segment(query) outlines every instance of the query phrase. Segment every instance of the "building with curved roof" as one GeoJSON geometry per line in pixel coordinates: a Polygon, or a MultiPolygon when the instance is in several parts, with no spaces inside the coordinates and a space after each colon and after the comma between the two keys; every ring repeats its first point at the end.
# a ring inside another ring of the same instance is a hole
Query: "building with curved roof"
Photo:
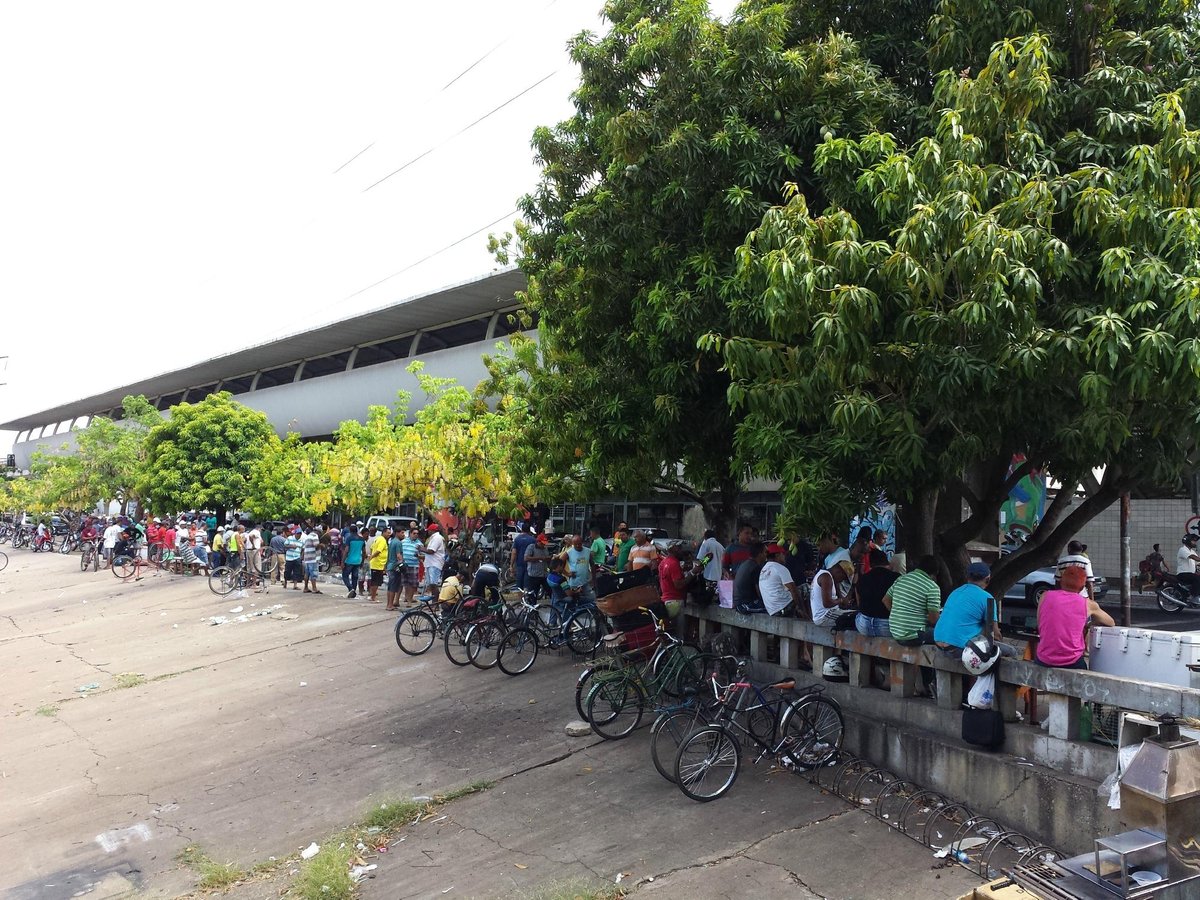
{"type": "Polygon", "coordinates": [[[524,327],[515,317],[520,308],[516,294],[526,286],[524,274],[514,268],[409,298],[381,309],[286,336],[50,408],[27,413],[0,424],[0,430],[18,431],[13,450],[17,469],[27,469],[34,450],[53,451],[72,444],[72,433],[98,414],[119,419],[124,396],[143,394],[164,412],[177,403],[197,401],[216,391],[229,391],[244,405],[264,412],[280,435],[292,430],[307,438],[329,437],[343,419],[364,418],[369,405],[394,406],[400,389],[414,393],[410,413],[423,405],[416,380],[406,367],[419,358],[430,375],[453,378],[472,387],[487,374],[481,358],[501,340],[524,327]]]}

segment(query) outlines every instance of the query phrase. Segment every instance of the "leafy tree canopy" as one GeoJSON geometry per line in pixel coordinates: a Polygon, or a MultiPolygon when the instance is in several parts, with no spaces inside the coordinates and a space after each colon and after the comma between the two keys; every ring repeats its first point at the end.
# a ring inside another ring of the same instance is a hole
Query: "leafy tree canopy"
{"type": "Polygon", "coordinates": [[[233,400],[228,391],[208,395],[198,403],[181,403],[171,408],[169,419],[151,429],[146,440],[146,464],[142,473],[141,492],[154,511],[173,512],[183,509],[225,509],[238,506],[249,494],[249,481],[275,435],[265,415],[233,400]]]}
{"type": "MultiPolygon", "coordinates": [[[[800,40],[790,54],[840,53],[839,73],[882,111],[871,124],[826,106],[810,86],[786,96],[785,119],[817,116],[822,134],[804,136],[794,153],[813,164],[790,166],[786,202],[767,211],[737,253],[736,288],[725,293],[731,315],[701,346],[718,349],[733,380],[729,395],[737,415],[737,459],[784,482],[785,526],[837,522],[879,491],[906,504],[911,552],[936,551],[961,566],[964,542],[994,526],[1000,504],[1025,467],[1008,472],[1017,451],[1066,484],[1025,549],[1003,561],[993,585],[997,590],[1055,556],[1074,531],[1124,491],[1175,484],[1195,458],[1200,411],[1200,132],[1188,126],[1200,116],[1197,28],[1189,0],[1032,0],[1021,4],[943,1],[900,5],[930,35],[928,50],[887,66],[876,26],[860,16],[855,34],[800,40]],[[1086,492],[1079,503],[1070,487],[1079,482],[1086,492]],[[972,513],[960,523],[964,499],[972,513]]],[[[817,6],[746,4],[730,27],[768,34],[771,17],[811,21],[817,6]]]]}
{"type": "Polygon", "coordinates": [[[318,509],[315,498],[327,490],[328,482],[325,470],[325,463],[331,448],[327,442],[303,442],[297,433],[289,433],[282,440],[272,432],[266,439],[260,459],[250,472],[243,508],[258,520],[279,518],[291,520],[303,519],[324,512],[324,507],[318,509]]]}
{"type": "Polygon", "coordinates": [[[701,502],[710,520],[728,528],[748,466],[731,463],[740,412],[727,404],[729,377],[717,356],[697,349],[698,338],[711,331],[729,333],[731,309],[750,301],[746,282],[736,276],[734,252],[780,194],[783,184],[811,174],[811,151],[831,121],[857,134],[890,124],[895,93],[846,38],[798,41],[798,4],[747,4],[728,26],[710,18],[704,0],[612,0],[603,10],[612,27],[603,36],[584,32],[570,46],[581,73],[573,118],[535,133],[533,144],[543,173],[535,191],[522,201],[524,221],[518,224],[518,262],[529,277],[527,307],[539,317],[541,364],[531,367],[526,394],[537,413],[529,441],[560,471],[575,471],[583,494],[609,489],[633,494],[653,486],[676,490],[701,502]]]}

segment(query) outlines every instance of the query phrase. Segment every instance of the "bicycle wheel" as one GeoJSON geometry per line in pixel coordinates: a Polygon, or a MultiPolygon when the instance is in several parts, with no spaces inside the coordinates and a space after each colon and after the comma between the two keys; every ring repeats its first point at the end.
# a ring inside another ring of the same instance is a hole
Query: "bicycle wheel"
{"type": "Polygon", "coordinates": [[[208,584],[211,591],[219,596],[225,596],[232,592],[237,584],[237,571],[225,566],[221,566],[211,570],[208,580],[208,584]]]}
{"type": "Polygon", "coordinates": [[[699,802],[708,802],[722,796],[734,784],[740,769],[740,744],[723,727],[710,725],[694,731],[686,737],[680,746],[674,764],[675,783],[686,796],[699,802]]]}
{"type": "Polygon", "coordinates": [[[674,783],[674,762],[680,746],[688,735],[697,728],[706,724],[700,716],[698,708],[667,711],[659,715],[651,727],[651,754],[655,769],[666,779],[674,783]]]}
{"type": "Polygon", "coordinates": [[[646,702],[642,692],[631,678],[620,676],[597,682],[589,693],[586,706],[587,714],[586,718],[596,734],[607,740],[619,740],[631,734],[640,723],[644,713],[646,702]]]}
{"type": "Polygon", "coordinates": [[[805,769],[817,768],[831,761],[840,750],[844,731],[844,721],[839,705],[834,701],[821,695],[809,695],[794,701],[784,713],[780,726],[783,737],[782,750],[796,766],[805,769]]]}
{"type": "Polygon", "coordinates": [[[498,649],[497,662],[501,671],[510,676],[520,675],[529,670],[536,660],[540,648],[536,634],[529,627],[518,627],[508,632],[502,639],[498,649]]]}
{"type": "Polygon", "coordinates": [[[125,556],[118,556],[113,559],[112,569],[116,578],[123,580],[127,580],[133,576],[137,568],[136,562],[133,557],[125,556]]]}
{"type": "Polygon", "coordinates": [[[706,677],[702,666],[695,661],[702,655],[701,650],[693,644],[682,643],[673,647],[667,652],[658,657],[653,668],[655,680],[662,685],[662,693],[671,698],[682,697],[684,687],[694,686],[706,677]]]}
{"type": "Polygon", "coordinates": [[[575,692],[575,706],[580,718],[588,722],[586,711],[587,696],[594,684],[595,677],[599,674],[614,671],[620,666],[614,659],[604,659],[583,670],[578,677],[575,692]]]}
{"type": "Polygon", "coordinates": [[[6,553],[0,551],[0,571],[2,571],[7,567],[8,563],[8,557],[6,553]]]}
{"type": "Polygon", "coordinates": [[[397,621],[395,627],[395,636],[398,647],[406,654],[415,656],[424,654],[432,647],[437,631],[437,624],[430,614],[422,610],[410,610],[402,615],[397,621]]]}
{"type": "Polygon", "coordinates": [[[507,630],[504,625],[497,621],[479,623],[469,630],[466,643],[467,655],[471,664],[480,669],[489,669],[497,665],[500,643],[507,630]]]}
{"type": "Polygon", "coordinates": [[[443,639],[444,651],[448,659],[457,666],[465,666],[469,664],[470,660],[467,654],[467,643],[468,633],[471,628],[471,624],[458,622],[451,625],[447,630],[443,639]]]}
{"type": "Polygon", "coordinates": [[[603,633],[599,620],[593,610],[585,608],[577,611],[569,617],[563,627],[563,632],[567,645],[572,652],[581,656],[591,656],[600,645],[603,633]]]}

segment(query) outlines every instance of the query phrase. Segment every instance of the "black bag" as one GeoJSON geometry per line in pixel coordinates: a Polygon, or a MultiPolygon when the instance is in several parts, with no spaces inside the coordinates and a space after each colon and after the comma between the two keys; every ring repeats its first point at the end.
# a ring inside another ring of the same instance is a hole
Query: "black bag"
{"type": "Polygon", "coordinates": [[[831,630],[835,632],[844,631],[856,631],[856,623],[857,613],[853,611],[849,611],[838,615],[831,630]]]}
{"type": "Polygon", "coordinates": [[[655,582],[655,572],[647,566],[640,569],[616,573],[601,572],[597,574],[595,582],[595,591],[598,598],[631,588],[655,582]]]}
{"type": "Polygon", "coordinates": [[[990,750],[998,749],[1004,742],[1005,737],[1004,720],[1001,711],[997,709],[982,709],[968,708],[963,711],[962,724],[962,739],[966,742],[990,750]]]}

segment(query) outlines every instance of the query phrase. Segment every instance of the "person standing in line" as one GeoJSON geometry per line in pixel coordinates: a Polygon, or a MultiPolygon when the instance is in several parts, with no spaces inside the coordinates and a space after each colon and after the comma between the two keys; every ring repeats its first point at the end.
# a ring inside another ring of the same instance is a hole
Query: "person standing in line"
{"type": "Polygon", "coordinates": [[[276,584],[282,581],[286,583],[286,541],[283,528],[281,527],[276,529],[270,541],[270,547],[274,558],[273,575],[273,580],[276,584]]]}
{"type": "Polygon", "coordinates": [[[302,561],[304,573],[304,592],[310,592],[316,594],[322,593],[318,588],[318,571],[319,537],[315,530],[302,535],[302,561]]]}
{"type": "Polygon", "coordinates": [[[517,587],[522,590],[526,590],[527,567],[526,562],[526,550],[535,543],[535,537],[527,531],[527,526],[523,522],[519,527],[519,532],[513,542],[513,546],[510,558],[510,565],[515,575],[517,587]]]}
{"type": "Polygon", "coordinates": [[[619,528],[614,534],[614,540],[613,547],[616,557],[614,565],[617,572],[623,572],[627,570],[630,551],[635,545],[634,540],[626,528],[619,528]]]}
{"type": "Polygon", "coordinates": [[[604,565],[607,560],[608,550],[598,525],[592,524],[589,530],[591,565],[593,574],[604,565]]]}
{"type": "Polygon", "coordinates": [[[689,544],[678,539],[670,544],[667,555],[659,565],[658,574],[661,600],[665,606],[668,619],[678,615],[695,575],[695,571],[684,572],[684,563],[689,551],[689,544]]]}
{"type": "Polygon", "coordinates": [[[224,526],[218,526],[215,530],[212,542],[212,549],[214,556],[214,562],[216,566],[222,566],[227,565],[225,551],[225,530],[224,526]]]}
{"type": "Polygon", "coordinates": [[[540,533],[534,541],[530,543],[525,552],[525,591],[532,601],[536,604],[547,591],[547,566],[551,558],[546,535],[540,533]]]}
{"type": "Polygon", "coordinates": [[[403,541],[392,528],[388,526],[384,533],[387,540],[386,574],[387,580],[387,597],[386,610],[394,610],[399,608],[399,599],[402,583],[402,574],[405,568],[405,563],[403,555],[403,541]]]}
{"type": "Polygon", "coordinates": [[[724,548],[720,541],[716,538],[714,529],[705,529],[703,539],[696,553],[696,557],[703,565],[703,576],[714,591],[721,577],[724,548]]]}
{"type": "Polygon", "coordinates": [[[406,536],[401,542],[401,551],[403,564],[401,578],[405,607],[414,605],[416,592],[419,585],[421,558],[424,554],[424,546],[421,541],[418,527],[414,524],[410,528],[406,536]]]}
{"type": "Polygon", "coordinates": [[[251,527],[246,531],[246,541],[247,563],[253,571],[263,570],[264,578],[270,577],[270,567],[262,564],[262,550],[264,542],[262,534],[258,525],[251,523],[251,527]]]}
{"type": "Polygon", "coordinates": [[[575,535],[567,552],[567,569],[569,573],[568,585],[571,590],[578,591],[578,595],[586,601],[595,602],[595,595],[592,585],[591,551],[584,548],[582,535],[575,535]]]}
{"type": "Polygon", "coordinates": [[[431,592],[435,592],[441,583],[443,569],[446,557],[446,546],[444,537],[440,532],[440,525],[435,522],[427,526],[430,533],[426,543],[425,565],[426,575],[426,580],[431,592]]]}
{"type": "Polygon", "coordinates": [[[107,563],[107,567],[111,567],[115,547],[117,542],[120,538],[123,529],[113,519],[103,533],[102,546],[102,554],[107,563]]]}
{"type": "Polygon", "coordinates": [[[303,542],[297,526],[285,540],[284,589],[287,589],[288,582],[292,582],[292,588],[300,591],[300,585],[303,578],[302,551],[303,542]]]}
{"type": "Polygon", "coordinates": [[[657,550],[644,531],[638,529],[634,534],[634,546],[628,551],[628,558],[629,570],[634,571],[648,567],[656,567],[659,557],[657,550]]]}
{"type": "Polygon", "coordinates": [[[225,534],[225,551],[227,559],[226,565],[232,570],[236,570],[240,568],[242,563],[240,525],[231,525],[225,534]]]}
{"type": "Polygon", "coordinates": [[[376,527],[370,527],[369,532],[369,538],[366,545],[367,558],[369,570],[369,602],[378,602],[378,591],[384,580],[387,558],[387,540],[376,527]]]}
{"type": "Polygon", "coordinates": [[[366,545],[357,531],[350,528],[350,535],[342,546],[342,582],[346,588],[346,600],[352,600],[359,594],[355,592],[359,579],[359,567],[362,563],[362,549],[366,545]]]}

